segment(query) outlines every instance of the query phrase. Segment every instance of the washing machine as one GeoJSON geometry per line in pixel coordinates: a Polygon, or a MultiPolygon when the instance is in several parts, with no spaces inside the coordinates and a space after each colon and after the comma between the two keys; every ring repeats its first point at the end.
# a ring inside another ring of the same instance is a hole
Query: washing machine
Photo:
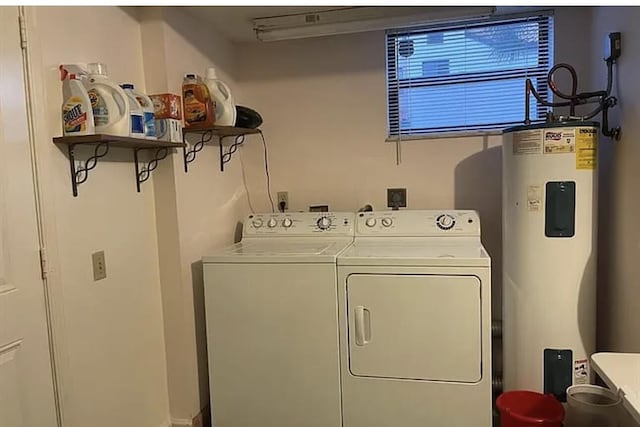
{"type": "Polygon", "coordinates": [[[490,258],[481,242],[480,220],[476,211],[391,211],[358,213],[356,219],[354,243],[338,257],[338,297],[340,333],[343,422],[343,427],[490,427],[492,423],[491,322],[491,287],[490,258]]]}
{"type": "Polygon", "coordinates": [[[354,213],[286,213],[250,215],[244,223],[242,241],[203,259],[208,356],[213,426],[230,427],[341,427],[341,410],[337,302],[337,273],[336,258],[354,239],[354,213]]]}

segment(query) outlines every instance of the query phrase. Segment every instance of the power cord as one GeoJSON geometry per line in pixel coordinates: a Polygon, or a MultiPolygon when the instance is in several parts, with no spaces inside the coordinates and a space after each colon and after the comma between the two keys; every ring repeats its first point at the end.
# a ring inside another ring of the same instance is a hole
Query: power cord
{"type": "Polygon", "coordinates": [[[268,153],[266,141],[262,131],[258,129],[258,133],[260,134],[264,150],[264,158],[265,172],[266,178],[267,192],[271,206],[272,213],[276,212],[275,209],[274,203],[271,192],[270,181],[270,175],[268,161],[268,153]]]}

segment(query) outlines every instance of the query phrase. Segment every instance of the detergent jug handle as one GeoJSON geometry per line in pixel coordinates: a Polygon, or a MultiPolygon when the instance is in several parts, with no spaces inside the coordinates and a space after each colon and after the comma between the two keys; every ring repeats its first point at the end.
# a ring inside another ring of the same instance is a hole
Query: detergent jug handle
{"type": "Polygon", "coordinates": [[[220,80],[217,80],[216,83],[221,93],[225,96],[225,100],[229,100],[231,97],[231,92],[227,84],[220,80]]]}
{"type": "Polygon", "coordinates": [[[113,92],[114,98],[115,101],[118,106],[119,114],[120,112],[120,116],[119,120],[127,115],[126,110],[127,102],[126,95],[122,89],[117,88],[113,88],[113,92]]]}

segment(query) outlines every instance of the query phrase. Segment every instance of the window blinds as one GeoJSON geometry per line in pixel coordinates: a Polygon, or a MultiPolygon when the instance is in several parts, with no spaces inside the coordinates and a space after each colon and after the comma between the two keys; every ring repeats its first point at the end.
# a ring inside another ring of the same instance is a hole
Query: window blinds
{"type": "MultiPolygon", "coordinates": [[[[529,16],[416,29],[387,31],[387,79],[389,136],[395,137],[446,132],[501,129],[508,126],[522,123],[524,118],[525,80],[530,77],[541,95],[549,100],[550,94],[546,84],[547,73],[553,65],[553,17],[548,13],[529,16]]],[[[543,120],[548,107],[538,107],[532,99],[531,108],[533,119],[543,120]]]]}

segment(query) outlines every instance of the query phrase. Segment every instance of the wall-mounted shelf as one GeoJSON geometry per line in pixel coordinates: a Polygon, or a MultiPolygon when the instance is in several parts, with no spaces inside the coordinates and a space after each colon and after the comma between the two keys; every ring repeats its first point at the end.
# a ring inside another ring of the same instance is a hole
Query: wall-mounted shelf
{"type": "Polygon", "coordinates": [[[182,148],[185,143],[174,142],[100,134],[95,135],[69,136],[52,138],[54,143],[62,145],[67,145],[68,149],[72,189],[75,198],[78,194],[78,186],[87,180],[89,172],[97,166],[98,160],[106,155],[111,147],[124,148],[133,148],[133,159],[135,164],[136,184],[137,191],[140,192],[140,184],[149,179],[152,171],[158,166],[158,162],[166,157],[172,148],[182,148]],[[87,160],[76,165],[75,150],[76,145],[94,146],[94,153],[87,160]],[[145,163],[140,161],[138,153],[143,150],[148,151],[154,150],[152,159],[145,163]]]}
{"type": "Polygon", "coordinates": [[[214,126],[205,128],[183,128],[183,144],[184,164],[185,172],[188,172],[188,164],[195,160],[198,152],[202,150],[205,144],[211,142],[215,135],[218,140],[220,159],[220,170],[224,172],[224,165],[230,161],[232,156],[237,150],[238,147],[244,143],[246,135],[261,133],[260,129],[255,129],[227,126],[214,126]],[[192,144],[188,143],[187,134],[198,134],[200,137],[198,141],[192,144]],[[234,138],[234,142],[230,144],[225,152],[223,141],[226,138],[234,138]]]}

